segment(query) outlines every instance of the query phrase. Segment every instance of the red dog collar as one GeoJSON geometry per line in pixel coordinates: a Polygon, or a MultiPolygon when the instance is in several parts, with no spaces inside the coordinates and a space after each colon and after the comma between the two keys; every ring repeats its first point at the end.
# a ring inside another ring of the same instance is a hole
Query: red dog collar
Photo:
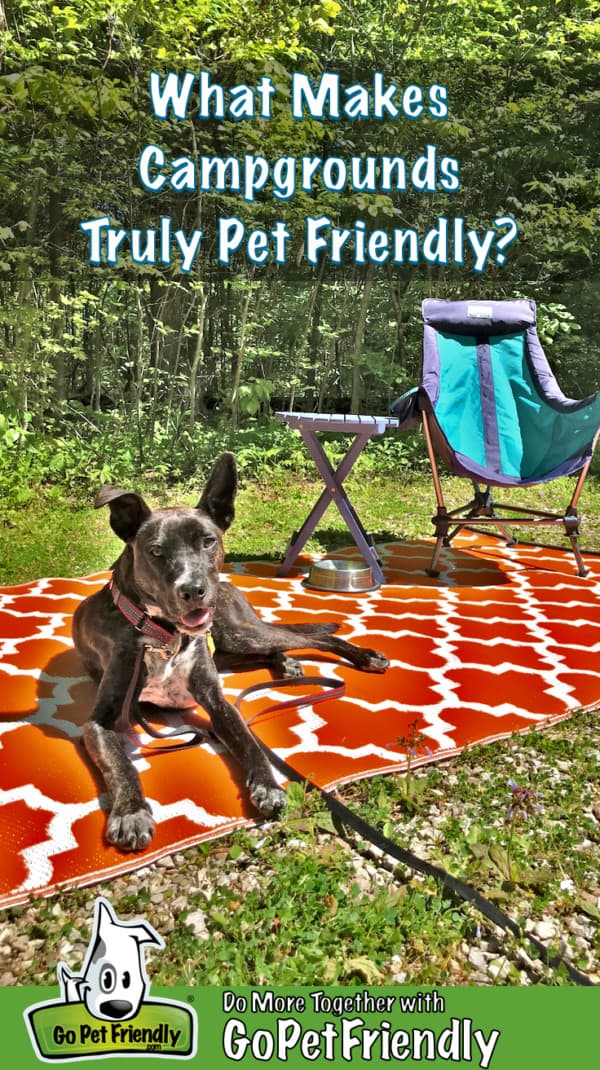
{"type": "Polygon", "coordinates": [[[107,585],[114,604],[130,624],[141,634],[159,643],[174,653],[178,647],[181,640],[181,634],[177,632],[173,633],[160,625],[148,614],[135,605],[131,600],[120,591],[113,578],[107,585]]]}

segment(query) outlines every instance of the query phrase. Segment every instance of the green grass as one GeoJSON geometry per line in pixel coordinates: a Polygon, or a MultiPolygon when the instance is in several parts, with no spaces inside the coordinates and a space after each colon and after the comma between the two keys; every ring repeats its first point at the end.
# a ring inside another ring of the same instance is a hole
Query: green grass
{"type": "MultiPolygon", "coordinates": [[[[315,796],[294,789],[284,820],[185,851],[165,874],[160,901],[153,901],[145,880],[134,876],[5,912],[6,922],[42,945],[18,976],[23,983],[54,983],[57,958],[65,940],[72,942],[75,966],[88,935],[94,897],[104,891],[123,917],[146,915],[167,938],[168,954],[154,956],[152,982],[203,984],[375,984],[400,980],[420,985],[477,981],[468,955],[484,935],[499,960],[497,984],[520,984],[520,962],[517,942],[495,936],[476,913],[431,882],[373,857],[366,845],[338,836],[315,796]],[[205,918],[207,932],[198,936],[187,923],[200,910],[205,918]],[[88,922],[72,922],[73,912],[88,922]]],[[[580,713],[554,728],[471,750],[448,762],[412,770],[410,777],[381,776],[340,789],[344,801],[397,840],[475,884],[518,920],[552,918],[572,950],[574,963],[588,968],[569,925],[598,924],[600,887],[600,791],[598,785],[600,738],[596,714],[580,713]],[[508,779],[536,795],[529,820],[510,825],[508,779]]],[[[41,575],[84,574],[110,566],[121,546],[109,530],[107,514],[48,491],[0,519],[0,583],[17,583],[41,575]]],[[[235,524],[225,540],[232,557],[281,557],[291,532],[301,523],[320,490],[318,484],[286,478],[242,487],[235,524]]],[[[366,528],[384,536],[428,537],[434,500],[427,480],[362,478],[348,484],[366,528]]],[[[600,490],[592,479],[585,490],[581,511],[589,519],[584,547],[600,549],[600,490]]],[[[320,550],[349,542],[342,521],[332,507],[310,547],[320,550]]],[[[550,508],[566,501],[566,489],[556,484],[537,495],[550,508]]],[[[541,971],[543,984],[567,984],[562,971],[541,971]]],[[[172,493],[147,493],[153,505],[180,500],[172,493]]],[[[600,946],[597,935],[592,968],[599,972],[600,946]]],[[[455,499],[454,484],[447,483],[451,505],[455,499]]]]}
{"type": "MultiPolygon", "coordinates": [[[[88,574],[111,566],[122,546],[109,527],[107,510],[94,510],[89,503],[60,493],[57,488],[43,489],[25,505],[9,507],[0,512],[0,584],[20,583],[42,575],[64,576],[88,574]]],[[[298,529],[322,490],[322,484],[278,474],[268,482],[249,482],[242,486],[237,501],[236,518],[224,541],[229,559],[266,558],[281,559],[292,532],[298,529]]],[[[366,529],[380,540],[405,537],[428,538],[432,532],[431,519],[435,506],[431,482],[425,477],[380,477],[367,472],[349,479],[346,486],[366,529]]],[[[590,476],[581,503],[583,549],[600,551],[600,480],[590,476]]],[[[336,507],[331,505],[306,549],[318,552],[349,544],[349,534],[336,507]]],[[[528,490],[528,503],[547,509],[564,509],[570,495],[571,482],[559,479],[552,484],[528,490]]],[[[150,505],[195,504],[199,492],[189,489],[179,492],[140,488],[150,505]]],[[[449,509],[465,501],[466,482],[448,479],[442,482],[449,509]]],[[[542,528],[540,537],[543,541],[565,546],[560,530],[542,528]]],[[[502,500],[522,501],[517,491],[502,492],[502,500]]],[[[529,538],[526,529],[520,535],[529,538]]]]}

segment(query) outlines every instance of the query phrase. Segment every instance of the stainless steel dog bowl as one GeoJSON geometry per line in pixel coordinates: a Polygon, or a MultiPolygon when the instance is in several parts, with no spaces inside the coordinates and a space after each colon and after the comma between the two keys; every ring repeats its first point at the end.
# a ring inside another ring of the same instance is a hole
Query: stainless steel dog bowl
{"type": "Polygon", "coordinates": [[[342,592],[365,592],[378,589],[379,585],[375,582],[372,568],[364,562],[351,559],[323,559],[312,565],[304,584],[308,588],[319,590],[342,592]]]}

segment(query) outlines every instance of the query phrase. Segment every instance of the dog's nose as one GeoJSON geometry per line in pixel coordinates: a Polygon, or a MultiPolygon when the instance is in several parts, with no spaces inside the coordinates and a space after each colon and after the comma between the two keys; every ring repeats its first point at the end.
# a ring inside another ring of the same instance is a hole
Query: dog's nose
{"type": "Polygon", "coordinates": [[[199,599],[205,595],[207,589],[201,584],[197,582],[195,583],[186,583],[179,585],[179,591],[185,601],[198,598],[199,599]]]}
{"type": "Polygon", "coordinates": [[[99,1005],[99,1009],[106,1017],[116,1019],[121,1019],[130,1014],[133,1009],[133,1004],[124,1000],[108,1000],[103,1002],[99,1005]]]}

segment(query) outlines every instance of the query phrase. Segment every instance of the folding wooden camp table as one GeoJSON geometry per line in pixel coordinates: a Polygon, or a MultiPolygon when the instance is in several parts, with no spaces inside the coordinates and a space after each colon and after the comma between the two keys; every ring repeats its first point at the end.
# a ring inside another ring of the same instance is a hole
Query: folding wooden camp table
{"type": "Polygon", "coordinates": [[[276,417],[299,431],[306,446],[325,484],[325,488],[299,531],[293,534],[278,575],[283,576],[287,574],[331,502],[335,503],[351,534],[356,545],[364,559],[372,570],[375,581],[378,585],[384,582],[382,566],[375,547],[364,528],[356,511],[343,487],[343,483],[360,454],[372,436],[381,435],[389,429],[398,428],[400,420],[389,417],[291,412],[276,412],[276,417]],[[352,440],[339,466],[334,470],[317,435],[326,432],[344,433],[352,436],[352,440]]]}

